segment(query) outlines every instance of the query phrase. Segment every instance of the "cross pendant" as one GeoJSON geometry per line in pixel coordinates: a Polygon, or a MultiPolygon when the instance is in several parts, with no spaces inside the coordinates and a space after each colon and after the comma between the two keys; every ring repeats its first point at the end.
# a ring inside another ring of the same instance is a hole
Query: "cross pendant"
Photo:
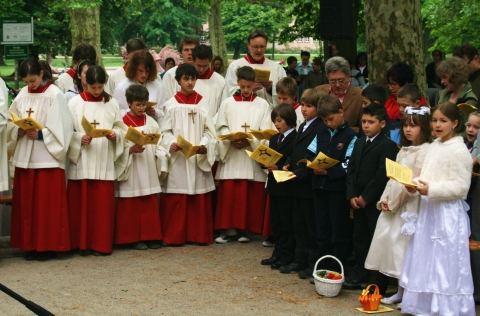
{"type": "Polygon", "coordinates": [[[28,117],[29,117],[32,115],[30,114],[35,112],[31,109],[31,106],[28,111],[25,111],[28,113],[28,117]]]}
{"type": "Polygon", "coordinates": [[[247,128],[251,127],[248,125],[247,124],[245,121],[244,125],[240,126],[245,129],[245,133],[247,133],[247,128]]]}
{"type": "Polygon", "coordinates": [[[97,123],[95,119],[93,123],[91,123],[94,127],[96,130],[96,125],[99,125],[98,121],[97,123]]]}
{"type": "Polygon", "coordinates": [[[194,123],[194,118],[197,113],[198,112],[193,112],[193,110],[192,110],[187,114],[190,115],[192,119],[192,122],[194,125],[195,121],[194,123]]]}

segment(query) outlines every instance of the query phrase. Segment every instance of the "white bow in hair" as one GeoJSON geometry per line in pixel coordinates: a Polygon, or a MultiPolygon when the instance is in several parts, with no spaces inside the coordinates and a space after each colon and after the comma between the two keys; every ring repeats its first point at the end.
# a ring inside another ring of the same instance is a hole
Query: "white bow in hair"
{"type": "Polygon", "coordinates": [[[420,107],[420,108],[408,106],[408,107],[405,108],[405,113],[409,115],[415,114],[419,115],[423,115],[427,114],[430,115],[430,108],[426,107],[420,107]]]}

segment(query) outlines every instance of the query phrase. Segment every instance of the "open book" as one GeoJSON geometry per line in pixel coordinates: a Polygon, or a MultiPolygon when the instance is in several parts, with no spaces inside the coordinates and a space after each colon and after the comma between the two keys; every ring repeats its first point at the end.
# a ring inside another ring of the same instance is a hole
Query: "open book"
{"type": "Polygon", "coordinates": [[[278,183],[283,182],[296,178],[296,175],[289,171],[277,170],[273,170],[273,175],[275,179],[278,183]]]}
{"type": "Polygon", "coordinates": [[[339,161],[329,157],[322,152],[319,152],[319,153],[315,159],[311,162],[310,161],[306,159],[302,159],[297,162],[297,165],[302,162],[306,163],[308,168],[315,169],[328,169],[336,165],[339,161]]]}
{"type": "Polygon", "coordinates": [[[473,112],[478,110],[478,108],[470,104],[466,103],[462,103],[457,105],[461,112],[467,117],[473,112]]]}
{"type": "Polygon", "coordinates": [[[235,141],[245,139],[253,139],[253,138],[252,134],[247,133],[243,132],[234,132],[232,133],[223,135],[219,135],[218,138],[223,141],[224,140],[235,141]]]}
{"type": "Polygon", "coordinates": [[[270,74],[270,70],[256,69],[255,67],[254,70],[256,75],[255,78],[256,81],[264,82],[269,81],[270,74]]]}
{"type": "Polygon", "coordinates": [[[412,182],[413,171],[407,167],[402,165],[387,158],[386,159],[386,167],[387,177],[396,181],[408,187],[414,187],[418,186],[416,184],[412,182]]]}
{"type": "Polygon", "coordinates": [[[250,133],[256,138],[259,140],[265,140],[263,139],[270,140],[271,136],[278,134],[278,131],[271,129],[262,130],[258,130],[250,129],[250,133]]]}
{"type": "Polygon", "coordinates": [[[247,150],[245,150],[249,157],[254,160],[266,166],[273,165],[277,163],[278,161],[283,155],[272,149],[262,144],[262,145],[258,146],[253,152],[253,153],[247,150]]]}
{"type": "Polygon", "coordinates": [[[12,120],[11,121],[22,129],[25,130],[35,129],[36,130],[41,130],[43,127],[36,121],[33,118],[29,117],[22,119],[15,113],[11,110],[9,109],[8,111],[12,118],[12,120]]]}
{"type": "Polygon", "coordinates": [[[95,120],[94,119],[94,123],[90,123],[83,115],[82,119],[81,124],[85,131],[86,135],[87,135],[93,138],[98,138],[106,136],[111,134],[113,130],[105,129],[96,129],[94,125],[93,124],[100,124],[95,122],[97,121],[95,120]]]}
{"type": "Polygon", "coordinates": [[[126,140],[128,140],[138,145],[142,146],[151,144],[156,145],[157,145],[160,138],[160,134],[156,133],[154,133],[144,134],[131,126],[130,126],[126,134],[126,140]]]}
{"type": "Polygon", "coordinates": [[[191,143],[186,140],[180,135],[178,135],[177,142],[177,143],[182,149],[180,150],[182,153],[187,159],[194,155],[196,155],[198,151],[199,150],[206,147],[203,145],[197,146],[193,146],[191,143]]]}

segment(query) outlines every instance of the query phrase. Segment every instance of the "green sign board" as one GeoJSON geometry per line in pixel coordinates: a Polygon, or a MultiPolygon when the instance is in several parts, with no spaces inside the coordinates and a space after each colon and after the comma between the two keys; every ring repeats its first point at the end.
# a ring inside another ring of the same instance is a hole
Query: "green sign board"
{"type": "Polygon", "coordinates": [[[11,60],[26,59],[29,57],[28,46],[29,45],[5,45],[4,48],[4,55],[6,60],[11,60]]]}
{"type": "Polygon", "coordinates": [[[34,26],[33,21],[33,17],[20,17],[18,18],[1,18],[2,26],[2,44],[34,44],[33,31],[34,26]]]}

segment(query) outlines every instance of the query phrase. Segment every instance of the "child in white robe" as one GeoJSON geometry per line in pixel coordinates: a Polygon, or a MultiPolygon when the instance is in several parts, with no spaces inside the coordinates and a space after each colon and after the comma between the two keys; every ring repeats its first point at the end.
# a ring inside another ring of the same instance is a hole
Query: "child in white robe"
{"type": "Polygon", "coordinates": [[[5,82],[0,77],[0,192],[5,191],[9,189],[9,183],[7,147],[7,127],[8,115],[7,111],[8,107],[8,94],[5,82]]]}
{"type": "Polygon", "coordinates": [[[86,74],[87,71],[89,67],[96,65],[94,61],[86,60],[82,60],[82,61],[78,63],[75,74],[73,79],[74,83],[74,86],[68,90],[65,94],[67,101],[70,101],[72,98],[86,90],[87,86],[87,83],[85,78],[86,74]]]}
{"type": "Polygon", "coordinates": [[[93,46],[86,44],[79,44],[75,49],[72,56],[73,62],[72,67],[65,72],[59,75],[55,83],[60,90],[65,93],[74,87],[74,80],[78,64],[83,60],[87,60],[96,61],[96,52],[93,46]]]}

